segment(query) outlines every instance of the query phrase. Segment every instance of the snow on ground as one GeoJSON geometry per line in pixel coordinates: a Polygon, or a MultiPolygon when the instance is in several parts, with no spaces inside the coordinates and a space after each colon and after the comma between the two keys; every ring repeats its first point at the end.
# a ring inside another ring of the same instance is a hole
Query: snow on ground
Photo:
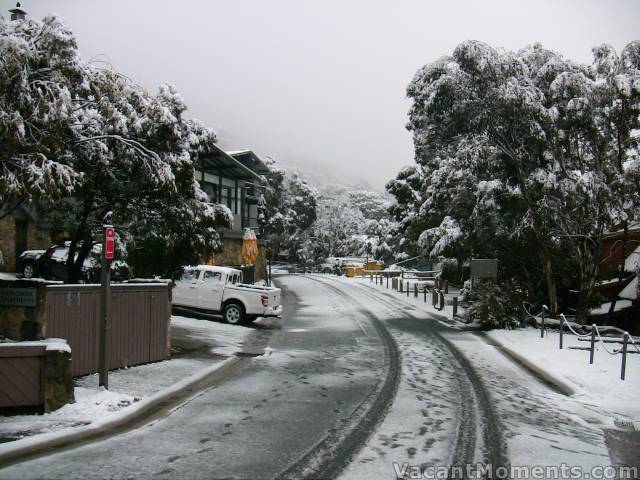
{"type": "MultiPolygon", "coordinates": [[[[502,433],[512,465],[520,466],[573,464],[587,469],[609,464],[610,460],[603,429],[614,427],[614,420],[623,418],[635,408],[631,399],[639,393],[634,382],[623,385],[615,373],[603,380],[601,394],[613,405],[599,404],[593,389],[570,398],[552,390],[520,367],[477,333],[451,330],[442,334],[470,360],[490,393],[493,406],[503,427],[502,433]],[[607,388],[616,392],[607,396],[607,388]]],[[[397,462],[411,465],[446,464],[447,455],[442,453],[442,447],[451,449],[451,425],[449,420],[455,412],[451,408],[455,400],[447,399],[443,382],[451,381],[454,365],[440,362],[433,346],[423,338],[411,338],[410,334],[391,331],[403,353],[403,374],[397,397],[379,430],[344,473],[343,479],[381,477],[381,471],[391,478],[392,463],[397,462]],[[425,411],[427,415],[420,421],[416,421],[415,411],[425,411]],[[443,420],[436,428],[422,421],[443,420]]],[[[393,296],[400,300],[394,310],[372,304],[372,298],[354,297],[375,310],[379,318],[394,318],[405,303],[416,307],[408,310],[417,318],[426,318],[431,312],[443,315],[431,306],[429,295],[425,306],[423,299],[392,291],[393,296]]],[[[546,370],[569,369],[568,358],[558,359],[552,352],[557,346],[557,336],[542,340],[544,348],[533,339],[540,331],[530,328],[525,334],[528,348],[543,360],[539,362],[546,370]]],[[[572,352],[569,358],[577,370],[588,368],[588,351],[572,352]]],[[[340,282],[365,284],[375,291],[386,290],[386,285],[376,285],[367,279],[352,279],[341,278],[340,282]]],[[[640,354],[628,368],[640,371],[640,354]]],[[[506,336],[520,332],[494,331],[491,335],[506,336]]],[[[597,369],[606,368],[604,361],[593,366],[597,369]]],[[[601,360],[604,353],[599,351],[595,359],[601,360]]]]}
{"type": "Polygon", "coordinates": [[[393,463],[414,465],[418,464],[445,465],[449,464],[453,450],[460,405],[456,383],[456,377],[451,370],[455,367],[447,362],[447,353],[438,345],[430,343],[429,348],[422,348],[426,339],[405,333],[394,332],[394,337],[402,354],[403,363],[402,372],[397,394],[392,406],[376,432],[365,446],[340,476],[340,480],[347,480],[365,478],[396,478],[393,463]]]}
{"type": "Polygon", "coordinates": [[[169,360],[116,370],[109,372],[109,391],[98,388],[98,374],[75,378],[75,403],[66,405],[57,411],[41,415],[0,416],[0,443],[42,433],[53,432],[86,425],[103,420],[142,399],[157,393],[194,374],[200,370],[221,362],[241,349],[248,335],[256,330],[248,327],[228,325],[217,321],[174,315],[171,320],[172,345],[180,352],[169,360]]]}
{"type": "MultiPolygon", "coordinates": [[[[424,300],[424,292],[419,290],[423,289],[422,285],[430,282],[411,280],[404,280],[403,285],[404,293],[392,290],[391,285],[391,279],[389,279],[389,287],[387,288],[386,279],[383,279],[383,284],[381,285],[371,281],[368,277],[355,277],[353,278],[341,277],[336,278],[342,278],[346,281],[356,282],[368,285],[378,289],[387,291],[399,296],[401,295],[403,299],[410,302],[423,311],[441,316],[445,316],[449,319],[453,318],[453,307],[450,300],[453,295],[459,295],[458,290],[450,287],[449,294],[445,295],[446,300],[444,310],[439,310],[433,306],[431,293],[427,291],[426,302],[424,300]],[[419,286],[418,297],[414,297],[414,285],[416,282],[419,286]],[[406,296],[406,285],[409,284],[409,297],[406,296]]],[[[458,315],[462,314],[463,310],[460,306],[458,309],[458,315]]]]}
{"type": "MultiPolygon", "coordinates": [[[[626,381],[620,379],[622,358],[620,354],[609,355],[602,344],[597,344],[593,366],[589,364],[589,350],[569,350],[569,346],[589,347],[589,342],[580,341],[573,335],[564,334],[564,348],[559,350],[559,332],[548,330],[545,338],[541,339],[539,330],[531,328],[508,331],[504,330],[492,330],[487,335],[515,351],[540,368],[576,386],[577,394],[572,397],[598,407],[604,417],[625,417],[636,422],[640,422],[640,354],[627,354],[626,381]]],[[[606,344],[606,348],[612,352],[622,346],[617,344],[606,344]]],[[[630,345],[630,351],[635,349],[630,345]]]]}
{"type": "Polygon", "coordinates": [[[490,393],[492,404],[504,429],[502,435],[507,444],[509,458],[512,466],[555,466],[565,464],[578,466],[587,471],[598,466],[610,464],[610,460],[603,429],[613,427],[613,418],[607,418],[597,406],[588,404],[583,398],[568,397],[555,392],[517,365],[479,335],[465,332],[444,335],[470,360],[490,393]]]}
{"type": "MultiPolygon", "coordinates": [[[[569,346],[588,346],[589,342],[578,341],[576,337],[565,333],[565,349],[559,350],[559,332],[547,330],[547,338],[539,339],[540,331],[533,328],[512,330],[492,330],[488,336],[512,348],[542,369],[576,387],[581,392],[575,398],[604,409],[603,415],[608,425],[613,427],[612,417],[626,417],[636,422],[640,422],[640,404],[637,400],[640,396],[640,354],[631,354],[627,356],[627,375],[625,381],[620,380],[621,355],[610,356],[601,346],[597,346],[594,366],[589,364],[589,351],[569,350],[569,346]]],[[[411,290],[409,297],[398,292],[392,292],[425,312],[452,317],[452,306],[447,305],[443,311],[438,311],[432,305],[429,293],[425,304],[422,293],[415,299],[411,290]]],[[[386,283],[378,286],[367,278],[344,279],[365,284],[377,289],[387,290],[386,283]]],[[[609,352],[622,345],[607,344],[609,352]]]]}

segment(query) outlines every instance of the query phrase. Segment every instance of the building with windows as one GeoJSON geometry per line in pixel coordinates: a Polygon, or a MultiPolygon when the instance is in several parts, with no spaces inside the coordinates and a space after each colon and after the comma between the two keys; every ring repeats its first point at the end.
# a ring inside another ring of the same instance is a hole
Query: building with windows
{"type": "Polygon", "coordinates": [[[221,230],[224,246],[224,250],[205,262],[210,264],[240,267],[242,263],[242,238],[246,227],[254,230],[258,239],[259,256],[256,261],[255,276],[256,280],[266,278],[267,259],[265,242],[260,238],[258,219],[260,205],[266,185],[265,175],[269,174],[270,170],[255,153],[249,150],[226,152],[218,147],[212,155],[200,159],[196,171],[196,178],[207,195],[210,202],[224,204],[230,209],[233,215],[233,223],[231,228],[221,230]]]}

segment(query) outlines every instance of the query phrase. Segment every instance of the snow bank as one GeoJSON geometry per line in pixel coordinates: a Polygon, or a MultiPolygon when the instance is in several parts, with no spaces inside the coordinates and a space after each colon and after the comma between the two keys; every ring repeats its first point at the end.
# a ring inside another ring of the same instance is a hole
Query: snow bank
{"type": "MultiPolygon", "coordinates": [[[[531,328],[508,331],[504,330],[492,330],[487,335],[513,350],[540,369],[565,381],[570,385],[575,385],[578,392],[574,397],[587,403],[597,405],[604,417],[625,416],[634,421],[640,421],[640,405],[637,400],[640,396],[640,355],[627,355],[626,381],[620,380],[621,364],[621,355],[611,355],[605,351],[602,345],[596,345],[594,365],[589,365],[589,350],[570,350],[570,346],[588,347],[590,343],[578,341],[576,336],[564,334],[564,349],[559,350],[559,332],[547,331],[547,336],[541,340],[539,330],[531,328]]],[[[607,343],[606,348],[610,351],[621,346],[607,343]]]]}

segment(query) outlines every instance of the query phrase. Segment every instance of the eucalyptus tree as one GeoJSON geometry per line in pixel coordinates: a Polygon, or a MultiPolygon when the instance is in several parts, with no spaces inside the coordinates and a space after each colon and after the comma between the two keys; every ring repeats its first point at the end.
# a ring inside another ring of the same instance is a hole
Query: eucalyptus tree
{"type": "Polygon", "coordinates": [[[532,241],[540,255],[551,312],[556,314],[558,307],[555,268],[568,253],[578,266],[580,287],[579,316],[583,317],[589,303],[597,270],[600,241],[604,232],[636,216],[638,203],[637,178],[639,169],[636,131],[638,127],[638,97],[640,93],[638,42],[630,43],[618,57],[609,46],[594,48],[595,62],[590,66],[574,63],[537,44],[515,53],[498,50],[480,42],[468,41],[459,45],[450,57],[444,57],[420,69],[407,89],[412,102],[408,127],[413,133],[416,157],[423,181],[409,191],[406,181],[397,180],[389,185],[391,192],[399,198],[399,205],[414,202],[413,212],[399,218],[408,233],[417,226],[423,226],[422,242],[437,253],[453,247],[464,253],[485,247],[490,238],[508,240],[517,237],[532,241]]]}

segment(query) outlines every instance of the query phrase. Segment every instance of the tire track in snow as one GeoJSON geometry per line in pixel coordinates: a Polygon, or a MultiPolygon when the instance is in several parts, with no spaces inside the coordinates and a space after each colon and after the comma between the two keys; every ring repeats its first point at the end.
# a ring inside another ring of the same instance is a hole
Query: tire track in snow
{"type": "Polygon", "coordinates": [[[331,292],[349,303],[357,303],[362,311],[369,317],[376,333],[382,342],[384,349],[387,369],[385,377],[380,387],[374,389],[352,414],[352,422],[332,431],[320,442],[295,463],[279,475],[277,479],[296,479],[303,478],[332,479],[337,478],[340,473],[350,462],[355,454],[364,446],[371,435],[385,416],[395,397],[400,379],[400,356],[396,342],[381,321],[376,318],[372,312],[338,288],[309,276],[304,277],[320,283],[331,292]]]}
{"type": "MultiPolygon", "coordinates": [[[[427,334],[430,339],[439,343],[446,348],[460,368],[455,371],[460,373],[459,380],[461,404],[468,408],[460,408],[459,426],[455,446],[455,450],[452,457],[452,466],[463,466],[476,463],[479,458],[485,463],[492,466],[494,470],[503,466],[508,467],[509,463],[506,445],[502,434],[503,430],[491,402],[489,393],[480,377],[466,357],[447,339],[439,331],[447,328],[438,323],[426,321],[417,317],[406,310],[403,315],[420,326],[419,333],[416,328],[412,333],[427,334]],[[481,439],[481,445],[477,445],[477,439],[481,439]]],[[[387,307],[390,311],[397,310],[398,302],[414,310],[416,305],[408,302],[401,296],[394,296],[388,292],[374,292],[367,286],[360,284],[354,284],[359,292],[376,302],[387,307]]],[[[339,283],[335,279],[324,279],[323,283],[339,283]]]]}

